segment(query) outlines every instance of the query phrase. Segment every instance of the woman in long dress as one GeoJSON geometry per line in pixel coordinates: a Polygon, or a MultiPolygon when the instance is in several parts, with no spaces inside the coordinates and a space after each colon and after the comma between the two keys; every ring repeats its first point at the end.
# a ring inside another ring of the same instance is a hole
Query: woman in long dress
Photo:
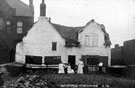
{"type": "Polygon", "coordinates": [[[84,65],[83,61],[79,61],[78,66],[77,74],[78,73],[79,74],[83,74],[83,69],[84,65]]]}
{"type": "Polygon", "coordinates": [[[65,73],[64,68],[65,66],[62,62],[61,64],[60,62],[59,67],[58,73],[65,73]]]}

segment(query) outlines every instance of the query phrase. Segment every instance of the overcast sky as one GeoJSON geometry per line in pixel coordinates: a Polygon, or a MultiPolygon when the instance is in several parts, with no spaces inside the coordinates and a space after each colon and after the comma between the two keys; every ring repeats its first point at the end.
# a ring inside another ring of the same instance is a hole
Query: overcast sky
{"type": "MultiPolygon", "coordinates": [[[[54,23],[60,24],[68,26],[83,26],[92,19],[95,19],[96,22],[100,24],[104,24],[106,28],[106,31],[109,33],[112,44],[112,47],[114,47],[114,44],[118,44],[123,45],[123,42],[127,40],[130,40],[135,38],[135,0],[45,0],[45,1],[47,8],[47,17],[51,17],[51,21],[54,23]]],[[[39,16],[39,6],[41,2],[41,0],[34,0],[35,16],[35,21],[37,21],[39,16]]],[[[21,0],[27,4],[29,3],[29,0],[21,0]]]]}

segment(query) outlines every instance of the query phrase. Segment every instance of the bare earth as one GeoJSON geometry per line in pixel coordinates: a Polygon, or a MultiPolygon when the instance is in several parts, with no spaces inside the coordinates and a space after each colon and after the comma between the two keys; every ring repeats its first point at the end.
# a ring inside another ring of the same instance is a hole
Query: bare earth
{"type": "MultiPolygon", "coordinates": [[[[44,77],[47,81],[55,83],[55,84],[60,87],[57,88],[135,88],[135,79],[131,79],[123,78],[113,77],[108,75],[100,74],[101,75],[97,74],[86,74],[80,75],[82,74],[78,75],[80,74],[46,74],[41,76],[44,77]]],[[[7,77],[9,78],[5,78],[5,86],[10,85],[12,83],[16,82],[16,80],[20,77],[13,77],[15,78],[7,77]]]]}

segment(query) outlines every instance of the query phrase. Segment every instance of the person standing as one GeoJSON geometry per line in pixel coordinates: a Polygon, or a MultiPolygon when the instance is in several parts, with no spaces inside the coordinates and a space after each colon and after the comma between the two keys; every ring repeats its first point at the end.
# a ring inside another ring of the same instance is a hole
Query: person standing
{"type": "Polygon", "coordinates": [[[64,69],[65,67],[65,66],[62,62],[61,64],[60,62],[59,67],[58,73],[65,73],[64,69]]]}
{"type": "Polygon", "coordinates": [[[79,74],[83,74],[83,70],[84,64],[82,60],[81,59],[78,63],[78,68],[77,73],[79,74]]]}

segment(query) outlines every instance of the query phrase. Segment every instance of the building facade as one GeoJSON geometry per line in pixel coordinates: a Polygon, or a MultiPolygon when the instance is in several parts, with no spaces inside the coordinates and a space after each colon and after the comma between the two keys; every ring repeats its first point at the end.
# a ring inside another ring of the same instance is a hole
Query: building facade
{"type": "Polygon", "coordinates": [[[118,47],[116,47],[111,49],[112,58],[111,61],[112,59],[111,64],[114,65],[135,65],[135,53],[134,55],[135,47],[135,39],[133,39],[131,40],[125,41],[123,45],[124,46],[118,47]]]}
{"type": "Polygon", "coordinates": [[[26,34],[28,30],[32,27],[34,20],[34,13],[33,0],[29,0],[29,5],[26,4],[19,0],[0,0],[0,38],[1,40],[0,45],[0,60],[1,64],[3,61],[3,63],[10,62],[14,61],[15,57],[13,56],[15,56],[16,44],[22,40],[22,39],[26,34]]]}
{"type": "Polygon", "coordinates": [[[124,53],[124,57],[123,62],[124,60],[124,65],[135,65],[135,53],[134,55],[135,47],[135,39],[133,39],[131,40],[125,41],[124,43],[124,47],[123,51],[124,53]]]}
{"type": "Polygon", "coordinates": [[[122,46],[116,45],[114,49],[113,47],[111,50],[111,65],[123,65],[124,55],[123,57],[124,53],[123,51],[124,47],[122,46]]]}
{"type": "Polygon", "coordinates": [[[111,57],[111,51],[110,46],[111,44],[108,33],[105,30],[105,29],[104,25],[96,23],[94,20],[89,21],[85,26],[79,27],[69,27],[57,24],[50,22],[50,19],[47,18],[44,13],[46,12],[44,1],[45,0],[42,0],[42,5],[41,3],[40,8],[41,10],[39,19],[28,32],[26,36],[23,38],[22,42],[18,43],[16,47],[16,62],[26,63],[33,64],[41,66],[45,66],[49,64],[57,64],[61,61],[64,63],[70,63],[71,66],[77,65],[79,60],[81,59],[86,61],[85,64],[88,65],[98,65],[100,61],[101,63],[102,61],[105,66],[109,66],[110,65],[111,57]]]}

